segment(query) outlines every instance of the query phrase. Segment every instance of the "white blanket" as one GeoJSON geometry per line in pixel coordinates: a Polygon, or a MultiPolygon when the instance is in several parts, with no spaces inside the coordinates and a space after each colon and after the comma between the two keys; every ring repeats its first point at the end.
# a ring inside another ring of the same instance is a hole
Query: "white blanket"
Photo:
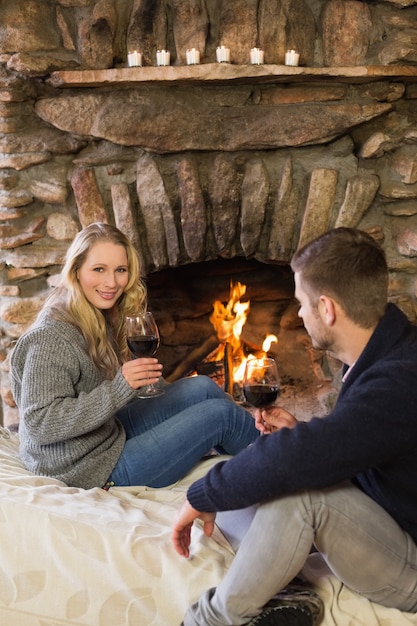
{"type": "MultiPolygon", "coordinates": [[[[233,558],[232,548],[218,530],[213,538],[206,538],[198,526],[194,528],[192,538],[192,557],[187,560],[178,556],[171,545],[170,536],[172,518],[191,482],[202,475],[216,462],[216,458],[205,461],[179,483],[163,489],[151,489],[143,487],[83,490],[69,487],[57,480],[35,476],[24,469],[18,457],[18,436],[0,432],[0,625],[12,626],[178,626],[188,605],[197,599],[202,591],[218,583],[233,558]]],[[[317,557],[311,557],[304,571],[327,604],[323,626],[417,626],[417,615],[410,615],[375,605],[352,593],[331,576],[317,557]]]]}

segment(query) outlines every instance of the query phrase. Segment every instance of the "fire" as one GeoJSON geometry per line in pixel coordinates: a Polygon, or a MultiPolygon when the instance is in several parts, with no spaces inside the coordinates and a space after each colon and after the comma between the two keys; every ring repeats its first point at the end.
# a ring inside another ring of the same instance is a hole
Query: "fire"
{"type": "MultiPolygon", "coordinates": [[[[221,344],[228,342],[232,346],[234,356],[240,347],[240,338],[243,327],[246,321],[250,306],[250,302],[240,302],[240,298],[246,294],[246,286],[237,281],[236,285],[231,283],[230,288],[229,300],[226,305],[217,300],[213,304],[213,312],[209,319],[215,330],[221,344]]],[[[219,349],[220,354],[223,349],[219,349]]]]}
{"type": "Polygon", "coordinates": [[[225,361],[226,349],[233,364],[233,382],[239,384],[243,381],[246,362],[251,356],[261,357],[270,350],[272,343],[278,343],[276,335],[268,334],[265,338],[261,348],[251,345],[242,341],[241,337],[242,331],[250,310],[250,301],[241,302],[241,298],[246,294],[246,286],[237,281],[234,285],[231,281],[228,303],[223,303],[217,299],[213,304],[213,311],[209,319],[213,326],[219,340],[219,347],[209,357],[209,361],[225,361]]]}
{"type": "Polygon", "coordinates": [[[241,360],[234,369],[233,374],[234,381],[237,383],[242,383],[244,375],[246,363],[247,360],[252,357],[260,357],[267,354],[271,347],[272,343],[278,343],[278,338],[272,334],[268,334],[263,341],[261,350],[257,350],[256,353],[250,353],[246,356],[243,356],[241,360]]]}

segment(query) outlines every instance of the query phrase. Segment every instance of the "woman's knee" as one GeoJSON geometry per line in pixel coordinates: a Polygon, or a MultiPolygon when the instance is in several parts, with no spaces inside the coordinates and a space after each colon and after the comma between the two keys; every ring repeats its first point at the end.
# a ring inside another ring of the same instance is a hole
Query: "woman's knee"
{"type": "Polygon", "coordinates": [[[202,396],[208,399],[213,398],[225,398],[225,394],[221,389],[212,379],[205,375],[200,375],[192,377],[188,379],[193,387],[194,392],[199,391],[202,396]]]}

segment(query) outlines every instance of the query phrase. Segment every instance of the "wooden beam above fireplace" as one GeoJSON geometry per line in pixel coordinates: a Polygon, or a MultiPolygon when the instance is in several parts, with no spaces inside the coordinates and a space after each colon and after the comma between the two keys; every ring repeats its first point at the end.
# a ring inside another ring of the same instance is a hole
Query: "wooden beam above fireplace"
{"type": "Polygon", "coordinates": [[[417,67],[409,65],[379,65],[336,67],[296,67],[281,65],[236,65],[228,63],[206,63],[200,65],[125,67],[110,69],[72,70],[54,71],[47,81],[50,85],[59,88],[92,87],[103,87],[109,85],[130,86],[143,83],[208,84],[253,83],[257,84],[280,83],[309,82],[329,80],[354,84],[385,80],[407,82],[417,82],[417,67]]]}

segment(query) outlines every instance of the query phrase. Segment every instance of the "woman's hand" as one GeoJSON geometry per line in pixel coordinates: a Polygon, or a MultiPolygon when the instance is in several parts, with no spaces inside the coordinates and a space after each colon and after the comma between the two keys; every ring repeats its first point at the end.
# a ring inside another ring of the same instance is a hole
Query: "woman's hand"
{"type": "Polygon", "coordinates": [[[198,518],[202,520],[204,524],[203,530],[206,536],[211,536],[213,532],[216,513],[205,513],[198,511],[192,507],[188,501],[186,500],[177,513],[174,519],[171,536],[174,547],[178,554],[187,558],[189,557],[189,548],[191,540],[191,531],[194,520],[198,518]]]}
{"type": "Polygon", "coordinates": [[[255,424],[257,429],[263,434],[270,434],[285,427],[292,428],[298,423],[295,417],[286,410],[277,406],[272,406],[264,409],[257,409],[254,413],[255,424]]]}
{"type": "Polygon", "coordinates": [[[130,360],[124,363],[122,367],[122,374],[128,384],[135,390],[146,385],[156,383],[162,375],[162,366],[156,358],[139,358],[130,360]]]}

